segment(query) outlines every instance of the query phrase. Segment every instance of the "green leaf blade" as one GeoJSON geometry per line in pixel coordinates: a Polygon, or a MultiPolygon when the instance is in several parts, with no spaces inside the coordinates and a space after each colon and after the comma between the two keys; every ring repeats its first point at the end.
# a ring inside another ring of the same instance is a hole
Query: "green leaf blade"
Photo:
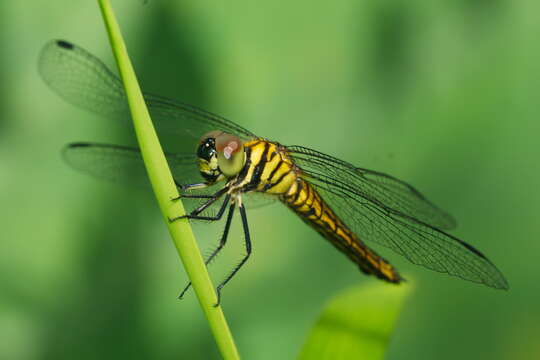
{"type": "Polygon", "coordinates": [[[362,359],[377,360],[383,358],[386,351],[395,322],[400,312],[403,303],[410,289],[407,285],[394,286],[379,282],[363,286],[355,287],[345,291],[334,298],[328,304],[312,329],[298,359],[303,360],[339,360],[362,359]]]}

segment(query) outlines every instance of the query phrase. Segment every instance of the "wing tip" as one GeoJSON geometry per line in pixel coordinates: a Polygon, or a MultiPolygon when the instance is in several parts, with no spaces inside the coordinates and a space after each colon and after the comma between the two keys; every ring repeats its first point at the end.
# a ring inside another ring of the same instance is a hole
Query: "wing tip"
{"type": "Polygon", "coordinates": [[[490,284],[484,282],[484,284],[497,290],[509,291],[510,289],[509,283],[508,282],[506,278],[501,274],[500,275],[500,279],[496,283],[490,284]]]}
{"type": "Polygon", "coordinates": [[[93,144],[90,143],[84,142],[73,142],[75,143],[70,143],[65,146],[66,149],[73,148],[78,148],[89,147],[93,144]]]}
{"type": "Polygon", "coordinates": [[[75,46],[74,44],[69,42],[65,40],[60,39],[55,41],[56,45],[62,48],[69,50],[73,50],[75,46]]]}

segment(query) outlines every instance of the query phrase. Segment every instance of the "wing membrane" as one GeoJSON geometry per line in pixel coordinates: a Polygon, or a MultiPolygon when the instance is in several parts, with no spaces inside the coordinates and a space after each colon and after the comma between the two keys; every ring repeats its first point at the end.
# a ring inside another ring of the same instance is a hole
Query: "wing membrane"
{"type": "MultiPolygon", "coordinates": [[[[140,187],[149,187],[149,182],[140,152],[137,148],[115,145],[92,143],[73,143],[63,148],[63,157],[67,164],[76,170],[100,179],[111,181],[121,185],[132,185],[140,187]]],[[[166,157],[174,178],[181,184],[195,183],[202,182],[196,166],[197,162],[194,155],[166,153],[166,157]]],[[[182,199],[188,211],[194,209],[204,201],[203,199],[182,199]]],[[[197,194],[211,194],[218,190],[213,187],[199,190],[197,194]]]]}
{"type": "MultiPolygon", "coordinates": [[[[82,108],[107,117],[117,119],[126,119],[130,116],[124,90],[120,80],[102,61],[85,50],[68,42],[60,40],[48,42],[41,52],[38,67],[42,78],[49,87],[67,101],[82,108]]],[[[193,106],[155,95],[144,93],[144,97],[153,120],[159,133],[186,135],[198,139],[207,132],[214,130],[221,130],[238,136],[244,139],[256,137],[252,133],[240,126],[224,118],[193,106]]]]}
{"type": "Polygon", "coordinates": [[[436,207],[415,189],[404,182],[388,175],[356,167],[343,161],[310,149],[298,146],[288,147],[291,156],[302,172],[305,179],[315,187],[336,213],[360,238],[372,241],[387,247],[407,258],[411,262],[433,270],[450,274],[471,281],[502,289],[508,289],[507,281],[495,266],[481,253],[470,245],[439,229],[452,227],[456,224],[452,217],[436,207]]]}
{"type": "MultiPolygon", "coordinates": [[[[134,147],[94,143],[73,143],[65,147],[63,151],[63,157],[67,164],[76,170],[94,177],[122,184],[130,184],[138,186],[149,186],[149,182],[139,149],[134,147]]],[[[190,184],[199,183],[203,181],[199,172],[197,159],[195,155],[179,153],[166,153],[166,158],[174,178],[179,184],[190,184]]],[[[257,208],[274,203],[275,199],[255,193],[249,193],[244,195],[244,201],[248,208],[257,208]]],[[[193,193],[210,195],[214,193],[221,187],[220,183],[205,189],[199,189],[193,193]]],[[[193,209],[205,201],[200,199],[187,199],[182,199],[189,209],[193,209]]]]}
{"type": "MultiPolygon", "coordinates": [[[[65,147],[63,151],[64,160],[73,168],[77,170],[98,178],[121,183],[130,183],[140,185],[148,185],[148,180],[140,152],[137,148],[124,146],[94,143],[73,143],[65,147]]],[[[196,155],[166,153],[166,157],[174,176],[179,182],[186,183],[193,183],[200,182],[200,175],[198,175],[196,155]]]]}
{"type": "Polygon", "coordinates": [[[323,174],[333,181],[346,187],[350,187],[357,195],[376,204],[392,209],[403,214],[411,216],[435,227],[443,229],[450,229],[455,227],[456,223],[453,217],[437,207],[412,186],[396,178],[386,174],[374,171],[356,167],[341,160],[308,148],[297,146],[288,147],[292,156],[302,168],[316,174],[323,174]]]}

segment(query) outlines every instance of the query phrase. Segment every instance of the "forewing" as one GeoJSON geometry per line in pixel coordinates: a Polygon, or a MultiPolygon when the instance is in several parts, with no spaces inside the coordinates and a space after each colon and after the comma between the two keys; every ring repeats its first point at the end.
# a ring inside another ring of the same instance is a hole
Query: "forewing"
{"type": "MultiPolygon", "coordinates": [[[[66,146],[63,151],[63,157],[67,164],[76,170],[100,179],[108,180],[123,185],[133,185],[141,187],[149,187],[149,182],[139,149],[134,147],[94,143],[73,143],[66,146]]],[[[200,183],[204,181],[199,172],[197,159],[195,155],[178,153],[165,153],[166,157],[173,176],[177,183],[184,185],[200,183]]],[[[257,208],[276,202],[273,198],[254,193],[244,195],[243,200],[248,208],[257,208]]],[[[207,188],[190,191],[189,194],[208,195],[215,193],[224,184],[220,183],[207,188]]],[[[184,198],[183,200],[189,210],[193,209],[203,203],[206,199],[194,199],[184,198]]]]}
{"type": "MultiPolygon", "coordinates": [[[[137,148],[116,145],[92,143],[74,143],[66,146],[63,150],[63,157],[67,164],[76,170],[92,176],[98,178],[114,182],[120,185],[132,185],[149,188],[149,181],[140,152],[137,148]]],[[[189,154],[179,154],[167,153],[166,157],[174,178],[179,184],[190,184],[202,182],[202,178],[198,172],[196,156],[189,154]]],[[[183,199],[187,209],[193,209],[204,201],[200,199],[183,199]]],[[[211,194],[219,189],[215,186],[214,187],[198,190],[196,194],[211,194]]]]}
{"type": "MultiPolygon", "coordinates": [[[[129,183],[137,185],[148,185],[148,179],[140,151],[137,148],[117,145],[93,143],[73,143],[66,146],[63,151],[63,159],[74,169],[98,178],[126,184],[129,183]]],[[[198,173],[196,156],[189,154],[177,154],[167,153],[166,157],[174,177],[178,181],[182,183],[192,183],[201,182],[201,177],[198,173]]]]}
{"type": "MultiPolygon", "coordinates": [[[[55,40],[46,44],[41,52],[38,65],[39,71],[45,83],[55,92],[67,101],[82,108],[116,120],[129,118],[129,112],[123,87],[119,78],[99,59],[82,48],[63,40],[55,40]]],[[[193,138],[198,139],[209,131],[220,130],[236,135],[244,139],[256,137],[252,133],[231,121],[201,109],[169,99],[151,94],[145,93],[144,96],[152,118],[158,131],[170,135],[187,135],[193,138]]]]}
{"type": "Polygon", "coordinates": [[[303,174],[302,176],[316,188],[324,199],[336,213],[361,239],[372,241],[387,247],[402,255],[415,264],[421,265],[432,270],[447,273],[471,281],[502,289],[508,289],[507,281],[497,268],[481,253],[470,245],[439,229],[452,227],[455,223],[450,216],[436,207],[415,189],[402,181],[388,175],[356,167],[343,161],[307,148],[296,146],[288,147],[291,156],[303,174]]]}

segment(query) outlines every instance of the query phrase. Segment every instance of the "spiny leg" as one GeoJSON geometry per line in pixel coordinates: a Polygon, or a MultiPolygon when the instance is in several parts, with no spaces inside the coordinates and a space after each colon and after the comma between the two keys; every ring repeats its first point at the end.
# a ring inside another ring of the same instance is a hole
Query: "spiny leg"
{"type": "Polygon", "coordinates": [[[205,183],[185,184],[187,185],[180,184],[175,178],[174,180],[175,184],[177,188],[179,191],[179,196],[171,198],[171,200],[175,201],[180,199],[183,198],[203,198],[210,199],[214,197],[216,195],[211,195],[203,194],[205,195],[195,194],[186,194],[183,192],[190,190],[198,190],[206,188],[212,184],[205,183]]]}
{"type": "MultiPolygon", "coordinates": [[[[232,203],[229,208],[229,210],[223,234],[221,238],[220,242],[218,246],[205,261],[205,265],[208,265],[215,257],[225,246],[232,221],[233,216],[236,205],[235,203],[232,203]]],[[[180,294],[178,299],[182,299],[184,295],[191,286],[191,282],[190,281],[180,294]]]]}
{"type": "Polygon", "coordinates": [[[183,191],[201,189],[203,189],[211,185],[213,185],[207,182],[202,183],[186,184],[181,184],[175,179],[173,179],[178,189],[178,190],[183,191]]]}
{"type": "Polygon", "coordinates": [[[214,199],[214,195],[200,194],[180,194],[179,197],[177,197],[171,200],[177,200],[185,198],[196,199],[214,199]]]}
{"type": "Polygon", "coordinates": [[[185,218],[191,219],[202,220],[215,221],[221,219],[226,207],[226,204],[230,198],[230,195],[227,195],[223,204],[216,216],[199,216],[199,214],[217,201],[224,194],[229,190],[226,186],[218,191],[214,194],[212,196],[208,201],[204,203],[194,210],[189,214],[173,218],[169,218],[170,222],[185,218]]]}
{"type": "Polygon", "coordinates": [[[240,202],[239,209],[240,211],[245,240],[246,254],[239,264],[238,264],[222,283],[219,284],[217,288],[217,294],[218,300],[215,306],[219,306],[221,301],[221,291],[223,287],[227,284],[247,261],[251,254],[251,242],[249,230],[246,213],[244,205],[240,202]]]}

